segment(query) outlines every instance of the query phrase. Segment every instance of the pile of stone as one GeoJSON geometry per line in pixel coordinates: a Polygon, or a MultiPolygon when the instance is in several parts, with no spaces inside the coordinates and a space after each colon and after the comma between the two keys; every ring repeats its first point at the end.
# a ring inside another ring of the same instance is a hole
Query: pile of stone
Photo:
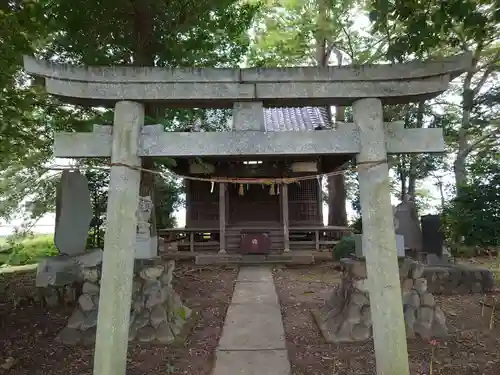
{"type": "MultiPolygon", "coordinates": [[[[164,263],[160,258],[149,260],[136,260],[135,265],[130,323],[129,330],[129,341],[154,342],[165,344],[173,341],[180,332],[191,314],[191,310],[184,306],[179,296],[173,289],[171,284],[175,262],[171,261],[164,263]]],[[[86,267],[81,270],[85,281],[83,285],[82,292],[78,300],[78,305],[69,319],[67,325],[58,335],[58,340],[69,345],[82,344],[86,345],[95,343],[99,301],[101,264],[91,267],[86,267]]]]}
{"type": "Polygon", "coordinates": [[[36,279],[35,283],[38,290],[38,294],[44,298],[47,306],[55,306],[61,303],[69,304],[76,301],[80,295],[84,279],[83,270],[90,267],[95,267],[101,264],[102,260],[102,249],[93,249],[73,256],[67,255],[60,255],[41,259],[38,265],[36,279]]]}
{"type": "Polygon", "coordinates": [[[458,264],[451,263],[444,259],[438,257],[430,253],[427,257],[428,266],[427,264],[423,275],[427,281],[429,291],[435,294],[451,295],[456,294],[485,293],[491,292],[495,286],[494,279],[492,273],[488,269],[477,267],[472,265],[458,264]]]}
{"type": "MultiPolygon", "coordinates": [[[[372,323],[369,294],[369,285],[367,280],[366,265],[364,261],[356,259],[343,259],[343,276],[341,284],[337,287],[321,309],[313,313],[326,341],[331,343],[363,341],[372,338],[372,323]]],[[[424,269],[424,265],[408,258],[400,262],[400,277],[402,293],[402,299],[406,328],[407,337],[411,338],[418,337],[427,340],[433,337],[442,337],[448,334],[444,313],[436,303],[433,295],[427,291],[427,281],[422,276],[424,269]]]]}

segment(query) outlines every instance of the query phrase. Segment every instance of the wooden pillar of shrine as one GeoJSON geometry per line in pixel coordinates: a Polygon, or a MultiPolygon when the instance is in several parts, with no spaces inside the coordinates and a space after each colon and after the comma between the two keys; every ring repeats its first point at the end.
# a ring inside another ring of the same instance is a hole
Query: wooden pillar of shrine
{"type": "Polygon", "coordinates": [[[220,245],[219,253],[222,254],[226,253],[226,199],[227,183],[221,182],[219,185],[219,213],[220,245]]]}
{"type": "Polygon", "coordinates": [[[281,192],[282,214],[283,233],[284,237],[284,252],[290,252],[289,228],[289,207],[288,188],[288,184],[284,183],[281,186],[281,192]]]}

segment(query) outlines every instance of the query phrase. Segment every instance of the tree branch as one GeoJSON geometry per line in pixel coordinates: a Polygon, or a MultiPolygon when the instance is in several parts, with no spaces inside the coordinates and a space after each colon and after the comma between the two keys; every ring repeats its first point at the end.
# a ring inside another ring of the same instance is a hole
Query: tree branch
{"type": "Polygon", "coordinates": [[[497,51],[492,61],[487,67],[483,73],[483,74],[476,86],[473,90],[473,94],[475,97],[485,83],[486,81],[493,72],[495,69],[495,62],[500,60],[500,50],[498,51],[497,51]]]}
{"type": "Polygon", "coordinates": [[[490,138],[500,134],[500,128],[499,128],[485,134],[484,134],[473,142],[472,142],[465,148],[458,153],[457,158],[457,159],[461,157],[463,158],[470,154],[474,149],[482,143],[483,143],[490,138]]]}
{"type": "Polygon", "coordinates": [[[352,40],[350,35],[347,31],[344,25],[342,25],[342,30],[345,35],[347,39],[348,46],[350,53],[351,60],[351,64],[353,64],[355,60],[355,56],[354,49],[352,44],[352,40]]]}

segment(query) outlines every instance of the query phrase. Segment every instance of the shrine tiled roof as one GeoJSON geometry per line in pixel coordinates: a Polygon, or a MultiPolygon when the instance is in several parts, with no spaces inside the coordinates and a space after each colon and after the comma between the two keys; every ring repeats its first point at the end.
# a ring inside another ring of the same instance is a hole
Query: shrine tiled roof
{"type": "Polygon", "coordinates": [[[313,130],[321,128],[330,128],[331,124],[325,107],[272,107],[270,108],[264,108],[264,117],[266,129],[268,131],[304,131],[313,130]]]}

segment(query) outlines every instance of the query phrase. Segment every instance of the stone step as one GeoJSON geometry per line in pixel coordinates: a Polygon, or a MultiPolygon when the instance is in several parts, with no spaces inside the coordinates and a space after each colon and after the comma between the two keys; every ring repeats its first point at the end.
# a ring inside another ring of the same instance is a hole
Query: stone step
{"type": "Polygon", "coordinates": [[[314,263],[314,256],[310,254],[295,254],[279,254],[257,255],[227,254],[201,254],[196,256],[195,261],[196,265],[225,264],[243,264],[247,265],[274,264],[296,264],[305,265],[314,263]]]}

